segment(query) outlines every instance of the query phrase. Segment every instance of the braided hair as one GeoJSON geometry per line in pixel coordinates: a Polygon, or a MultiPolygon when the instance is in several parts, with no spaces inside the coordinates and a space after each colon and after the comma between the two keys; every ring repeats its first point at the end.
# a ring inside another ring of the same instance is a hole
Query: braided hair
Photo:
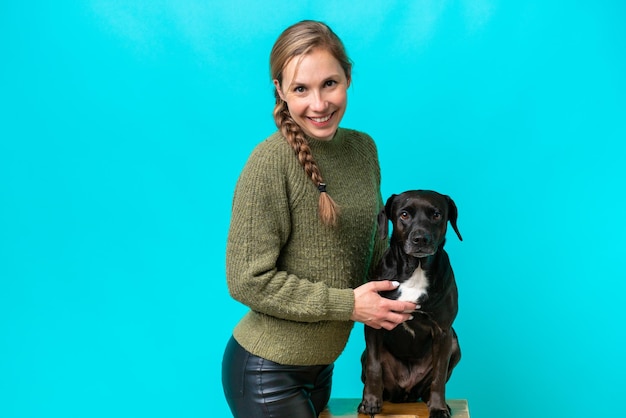
{"type": "MultiPolygon", "coordinates": [[[[272,79],[282,85],[283,71],[288,62],[294,57],[306,55],[316,48],[320,48],[326,50],[337,59],[345,73],[346,77],[350,80],[352,64],[346,53],[344,45],[337,35],[325,23],[309,20],[305,20],[288,27],[279,37],[273,46],[270,56],[270,71],[272,79]]],[[[337,224],[339,216],[339,207],[326,191],[326,186],[319,168],[313,157],[308,141],[302,129],[291,116],[287,104],[280,96],[279,91],[275,89],[275,104],[273,115],[276,125],[294,151],[306,174],[320,191],[319,204],[319,214],[322,221],[325,225],[333,226],[337,224]]]]}

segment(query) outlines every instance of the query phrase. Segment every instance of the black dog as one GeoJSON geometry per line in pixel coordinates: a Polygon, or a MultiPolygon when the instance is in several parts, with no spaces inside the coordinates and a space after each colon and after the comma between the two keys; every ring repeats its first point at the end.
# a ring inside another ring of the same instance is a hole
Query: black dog
{"type": "Polygon", "coordinates": [[[457,286],[447,253],[443,250],[448,220],[461,241],[461,236],[457,228],[457,207],[450,197],[431,191],[416,190],[390,196],[379,218],[380,232],[386,237],[388,233],[388,221],[392,221],[393,229],[390,245],[375,273],[374,280],[394,280],[401,283],[397,290],[380,293],[387,298],[416,302],[418,306],[413,318],[390,331],[365,327],[366,347],[362,357],[362,379],[364,384],[363,399],[357,411],[372,416],[381,411],[383,400],[394,402],[415,402],[421,400],[428,403],[430,418],[450,418],[450,410],[445,401],[445,385],[461,356],[457,336],[452,326],[458,310],[457,286]]]}

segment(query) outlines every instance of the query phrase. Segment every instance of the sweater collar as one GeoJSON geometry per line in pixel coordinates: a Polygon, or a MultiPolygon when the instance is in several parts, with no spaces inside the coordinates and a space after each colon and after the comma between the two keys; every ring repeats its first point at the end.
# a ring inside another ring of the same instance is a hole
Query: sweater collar
{"type": "Polygon", "coordinates": [[[329,140],[320,140],[305,136],[312,150],[331,150],[336,149],[341,146],[344,141],[345,132],[342,128],[338,128],[333,137],[329,140]]]}

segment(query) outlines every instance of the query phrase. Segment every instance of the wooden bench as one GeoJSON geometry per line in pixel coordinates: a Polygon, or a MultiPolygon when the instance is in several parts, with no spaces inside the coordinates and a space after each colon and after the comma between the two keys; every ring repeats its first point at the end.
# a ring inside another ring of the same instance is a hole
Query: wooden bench
{"type": "MultiPolygon", "coordinates": [[[[377,418],[428,418],[428,409],[425,403],[421,402],[411,403],[398,403],[384,402],[381,413],[374,416],[377,418]]],[[[357,408],[361,400],[348,398],[331,399],[327,407],[318,418],[369,418],[371,416],[357,413],[357,408]]],[[[452,418],[469,418],[468,400],[446,400],[452,411],[452,418]]]]}

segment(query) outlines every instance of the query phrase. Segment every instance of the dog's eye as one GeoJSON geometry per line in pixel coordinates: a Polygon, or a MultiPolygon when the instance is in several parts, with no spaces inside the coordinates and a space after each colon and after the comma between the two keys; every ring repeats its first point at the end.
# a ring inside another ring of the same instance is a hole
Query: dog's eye
{"type": "Polygon", "coordinates": [[[442,216],[441,213],[442,212],[436,211],[433,214],[433,219],[436,220],[440,220],[442,216]]]}
{"type": "Polygon", "coordinates": [[[409,217],[409,215],[407,211],[402,211],[400,214],[400,218],[403,220],[407,220],[409,217]]]}

